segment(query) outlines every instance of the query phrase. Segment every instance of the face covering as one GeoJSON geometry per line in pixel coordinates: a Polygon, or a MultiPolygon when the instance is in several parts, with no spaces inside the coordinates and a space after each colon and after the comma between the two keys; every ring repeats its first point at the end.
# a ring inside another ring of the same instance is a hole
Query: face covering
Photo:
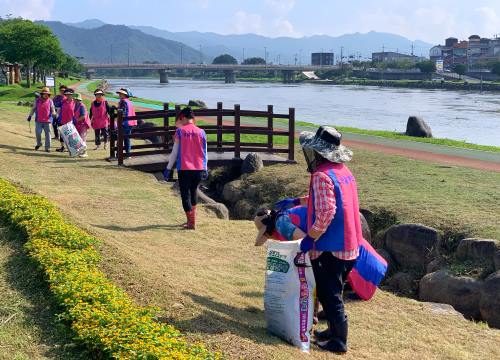
{"type": "Polygon", "coordinates": [[[316,154],[314,150],[308,149],[303,148],[303,151],[304,155],[307,165],[307,171],[310,173],[314,173],[317,169],[319,163],[317,159],[316,154]]]}

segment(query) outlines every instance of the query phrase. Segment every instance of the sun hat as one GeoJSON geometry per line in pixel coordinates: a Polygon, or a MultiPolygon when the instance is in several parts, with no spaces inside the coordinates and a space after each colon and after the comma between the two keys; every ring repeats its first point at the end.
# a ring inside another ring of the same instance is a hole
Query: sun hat
{"type": "Polygon", "coordinates": [[[270,236],[266,235],[267,227],[262,221],[269,217],[271,213],[269,210],[265,210],[265,211],[257,215],[254,219],[254,223],[258,230],[258,236],[257,234],[255,245],[259,246],[263,245],[268,239],[269,237],[270,236]]]}
{"type": "Polygon", "coordinates": [[[121,88],[115,93],[120,94],[122,94],[128,97],[132,96],[131,92],[129,92],[131,91],[125,88],[121,88]]]}
{"type": "Polygon", "coordinates": [[[66,88],[64,92],[64,95],[72,95],[74,94],[74,90],[70,88],[66,88]]]}
{"type": "Polygon", "coordinates": [[[73,99],[74,98],[75,100],[82,101],[83,101],[83,99],[80,93],[74,93],[73,99]]]}
{"type": "Polygon", "coordinates": [[[99,95],[97,94],[104,95],[104,93],[102,89],[97,89],[94,91],[94,95],[99,95]]]}
{"type": "Polygon", "coordinates": [[[353,154],[351,150],[341,144],[342,135],[338,130],[333,127],[325,126],[321,126],[315,134],[311,132],[301,132],[299,139],[300,145],[305,149],[313,150],[329,161],[335,163],[343,163],[351,161],[353,154]]]}
{"type": "Polygon", "coordinates": [[[40,94],[46,94],[50,95],[51,93],[50,89],[47,87],[43,87],[40,92],[40,94]]]}

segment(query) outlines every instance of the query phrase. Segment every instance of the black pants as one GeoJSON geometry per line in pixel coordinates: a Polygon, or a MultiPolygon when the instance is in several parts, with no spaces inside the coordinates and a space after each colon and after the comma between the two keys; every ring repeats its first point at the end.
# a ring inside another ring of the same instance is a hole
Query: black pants
{"type": "Polygon", "coordinates": [[[54,134],[54,138],[59,138],[59,134],[57,125],[55,121],[53,121],[52,124],[52,126],[54,134]]]}
{"type": "Polygon", "coordinates": [[[178,173],[179,185],[183,207],[185,212],[190,212],[192,209],[192,207],[197,205],[198,198],[197,195],[197,190],[202,178],[202,171],[198,170],[179,170],[178,173]]]}
{"type": "Polygon", "coordinates": [[[108,130],[107,128],[104,128],[100,129],[94,129],[95,137],[95,145],[97,146],[101,145],[101,134],[103,138],[105,143],[109,142],[108,141],[108,130]]]}
{"type": "Polygon", "coordinates": [[[333,324],[343,322],[345,318],[344,305],[342,296],[344,284],[349,273],[354,265],[355,260],[342,260],[333,256],[331,252],[323,252],[320,257],[312,261],[312,263],[317,289],[317,296],[324,310],[327,320],[333,324]]]}

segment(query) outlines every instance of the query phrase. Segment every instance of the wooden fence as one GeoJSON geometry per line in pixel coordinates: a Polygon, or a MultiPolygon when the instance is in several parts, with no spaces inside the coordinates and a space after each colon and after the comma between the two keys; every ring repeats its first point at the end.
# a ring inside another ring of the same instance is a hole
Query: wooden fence
{"type": "MultiPolygon", "coordinates": [[[[216,109],[204,109],[194,110],[195,116],[200,119],[213,118],[214,125],[201,125],[207,135],[216,134],[216,141],[207,141],[208,152],[222,153],[233,152],[235,158],[241,158],[241,154],[252,152],[272,154],[287,154],[288,161],[294,162],[295,140],[295,108],[289,108],[288,114],[282,114],[274,113],[273,106],[268,104],[267,111],[241,110],[239,105],[235,105],[233,109],[224,109],[222,102],[218,102],[216,109]],[[241,125],[242,117],[257,118],[265,118],[267,122],[266,126],[241,125]],[[288,119],[288,130],[275,130],[274,119],[288,119]],[[288,136],[287,147],[275,147],[273,136],[288,136]],[[247,142],[241,141],[242,135],[262,135],[264,142],[247,142]],[[234,135],[234,141],[227,141],[222,137],[226,134],[234,135]]],[[[137,112],[135,116],[128,117],[128,120],[143,120],[162,119],[163,126],[145,127],[133,127],[132,134],[125,134],[122,124],[124,120],[123,112],[119,109],[117,117],[110,122],[110,132],[116,135],[111,137],[110,148],[110,158],[117,158],[119,165],[123,165],[125,156],[124,139],[145,139],[157,137],[161,139],[160,143],[148,143],[137,145],[132,145],[130,154],[127,155],[131,157],[164,154],[170,153],[173,145],[173,137],[176,129],[175,120],[182,109],[177,105],[174,110],[168,108],[168,104],[164,104],[164,110],[137,112]]]]}

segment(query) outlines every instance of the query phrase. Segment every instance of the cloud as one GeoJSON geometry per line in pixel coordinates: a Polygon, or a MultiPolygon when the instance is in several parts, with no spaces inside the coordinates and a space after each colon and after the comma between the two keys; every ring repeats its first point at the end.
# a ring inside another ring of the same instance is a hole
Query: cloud
{"type": "Polygon", "coordinates": [[[250,33],[262,34],[263,29],[262,28],[262,19],[261,15],[253,13],[249,13],[241,10],[236,12],[233,16],[232,21],[231,21],[233,29],[237,34],[250,33]]]}
{"type": "Polygon", "coordinates": [[[495,10],[489,7],[480,7],[473,10],[479,15],[481,19],[480,24],[481,24],[480,29],[484,36],[492,37],[492,36],[497,34],[500,30],[499,26],[500,22],[500,17],[495,10]]]}
{"type": "Polygon", "coordinates": [[[294,8],[295,4],[295,0],[266,0],[266,3],[275,13],[284,15],[285,14],[286,14],[294,8]]]}
{"type": "Polygon", "coordinates": [[[50,19],[54,6],[55,0],[25,0],[21,1],[15,0],[0,0],[0,8],[2,13],[0,15],[3,16],[8,14],[12,14],[12,16],[17,17],[19,16],[27,19],[36,20],[45,20],[50,19]]]}

